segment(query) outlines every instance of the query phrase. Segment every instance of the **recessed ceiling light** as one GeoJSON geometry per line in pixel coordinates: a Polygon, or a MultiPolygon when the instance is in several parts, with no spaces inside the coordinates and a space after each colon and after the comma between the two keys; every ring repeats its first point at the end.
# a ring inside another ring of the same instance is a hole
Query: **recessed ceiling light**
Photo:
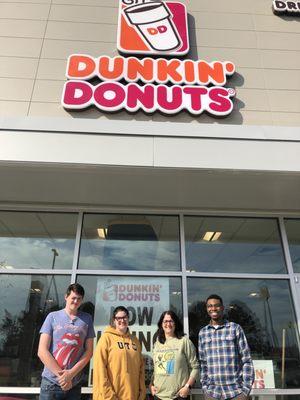
{"type": "Polygon", "coordinates": [[[259,293],[257,292],[252,292],[248,294],[248,297],[259,297],[259,293]]]}
{"type": "Polygon", "coordinates": [[[106,239],[107,235],[107,228],[98,228],[97,231],[98,237],[101,239],[106,239]]]}
{"type": "Polygon", "coordinates": [[[207,231],[202,238],[202,240],[207,241],[215,241],[219,239],[222,234],[222,232],[208,231],[207,231]]]}

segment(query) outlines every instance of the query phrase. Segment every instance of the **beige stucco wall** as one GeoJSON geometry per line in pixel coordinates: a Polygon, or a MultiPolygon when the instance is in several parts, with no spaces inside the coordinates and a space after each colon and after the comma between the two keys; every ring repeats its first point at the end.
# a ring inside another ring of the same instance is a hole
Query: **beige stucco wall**
{"type": "Polygon", "coordinates": [[[157,113],[149,117],[141,112],[131,116],[125,112],[109,115],[94,109],[72,114],[65,111],[60,104],[67,57],[73,53],[85,53],[96,57],[105,54],[113,56],[117,54],[116,45],[118,0],[0,0],[0,115],[13,117],[24,116],[48,116],[111,119],[169,121],[179,122],[262,125],[299,126],[300,122],[300,17],[278,17],[272,13],[272,0],[228,0],[224,1],[192,0],[185,2],[190,16],[190,33],[192,49],[189,57],[195,59],[199,58],[211,61],[216,59],[233,61],[236,65],[237,73],[229,81],[229,85],[236,88],[237,94],[234,113],[230,116],[220,120],[206,115],[194,117],[184,112],[172,117],[166,117],[157,113]]]}

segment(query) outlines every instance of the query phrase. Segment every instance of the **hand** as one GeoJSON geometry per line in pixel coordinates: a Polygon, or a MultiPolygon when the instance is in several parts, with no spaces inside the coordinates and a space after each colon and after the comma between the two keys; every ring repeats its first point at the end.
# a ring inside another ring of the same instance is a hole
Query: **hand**
{"type": "Polygon", "coordinates": [[[61,385],[61,389],[64,391],[69,391],[72,387],[72,382],[68,382],[68,383],[61,385]]]}
{"type": "Polygon", "coordinates": [[[178,392],[178,393],[180,397],[187,398],[190,393],[190,389],[185,386],[183,386],[178,392]]]}
{"type": "MultiPolygon", "coordinates": [[[[72,386],[72,381],[73,377],[69,370],[64,370],[60,372],[58,378],[58,382],[62,389],[65,390],[64,387],[67,385],[71,384],[71,388],[72,386]]],[[[67,390],[69,390],[68,388],[67,390]]]]}
{"type": "Polygon", "coordinates": [[[153,385],[152,386],[151,384],[150,389],[152,396],[155,396],[157,392],[157,388],[153,385]]]}
{"type": "Polygon", "coordinates": [[[56,377],[59,378],[59,377],[63,372],[63,370],[59,369],[59,370],[55,372],[56,377]]]}

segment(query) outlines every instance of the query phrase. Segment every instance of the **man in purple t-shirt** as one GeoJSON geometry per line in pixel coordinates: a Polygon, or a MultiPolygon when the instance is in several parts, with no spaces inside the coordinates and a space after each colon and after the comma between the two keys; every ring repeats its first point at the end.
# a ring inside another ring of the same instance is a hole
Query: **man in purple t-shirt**
{"type": "Polygon", "coordinates": [[[89,314],[77,310],[83,301],[84,294],[84,290],[82,286],[78,284],[73,284],[68,287],[65,296],[66,305],[64,309],[55,312],[51,312],[46,318],[40,332],[41,333],[38,351],[38,355],[44,365],[42,376],[40,395],[40,400],[79,400],[81,397],[81,372],[92,356],[93,350],[93,339],[95,335],[92,318],[89,314]]]}

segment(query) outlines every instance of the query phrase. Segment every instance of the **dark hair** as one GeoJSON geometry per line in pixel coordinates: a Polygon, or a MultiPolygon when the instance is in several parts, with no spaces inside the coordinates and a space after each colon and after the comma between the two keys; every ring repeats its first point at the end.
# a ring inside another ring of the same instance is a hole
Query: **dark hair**
{"type": "Polygon", "coordinates": [[[215,294],[211,294],[206,300],[206,305],[207,303],[210,299],[215,299],[220,301],[218,302],[222,303],[220,304],[223,305],[223,301],[221,297],[219,295],[215,294]]]}
{"type": "Polygon", "coordinates": [[[66,296],[68,297],[70,295],[72,291],[77,294],[81,296],[82,296],[83,299],[85,293],[84,289],[81,285],[77,283],[74,283],[69,285],[66,291],[66,296]]]}
{"type": "Polygon", "coordinates": [[[123,306],[117,306],[113,311],[110,322],[110,324],[113,328],[114,326],[114,320],[116,316],[116,314],[120,311],[125,312],[128,318],[129,316],[129,312],[127,308],[123,306]]]}
{"type": "Polygon", "coordinates": [[[174,322],[175,326],[175,330],[174,332],[175,336],[179,339],[183,337],[184,336],[183,327],[183,326],[180,320],[174,311],[170,310],[167,310],[162,313],[157,324],[158,325],[158,329],[156,333],[157,335],[158,341],[163,344],[164,344],[166,340],[164,331],[162,327],[162,323],[165,316],[166,315],[170,315],[170,316],[174,322]]]}

